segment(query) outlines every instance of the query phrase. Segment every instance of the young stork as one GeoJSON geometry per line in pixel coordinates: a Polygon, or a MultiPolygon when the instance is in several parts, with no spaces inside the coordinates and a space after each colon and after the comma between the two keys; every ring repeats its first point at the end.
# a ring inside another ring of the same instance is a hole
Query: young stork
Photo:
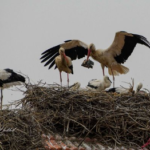
{"type": "Polygon", "coordinates": [[[61,72],[63,71],[67,73],[67,78],[68,86],[69,88],[69,73],[72,73],[73,75],[73,66],[71,60],[71,58],[65,55],[65,49],[61,47],[59,50],[59,54],[61,54],[55,58],[56,68],[57,66],[60,74],[60,79],[61,85],[62,87],[62,81],[61,72]]]}
{"type": "Polygon", "coordinates": [[[136,88],[135,94],[136,93],[140,93],[141,88],[142,90],[143,84],[141,83],[139,83],[136,88]]]}
{"type": "Polygon", "coordinates": [[[143,84],[141,83],[139,83],[136,88],[135,94],[142,94],[140,95],[144,94],[142,95],[146,94],[150,95],[148,94],[150,93],[148,89],[144,88],[144,90],[141,90],[143,86],[143,84]]]}
{"type": "Polygon", "coordinates": [[[125,82],[125,83],[129,84],[129,88],[126,88],[122,86],[118,87],[114,87],[107,90],[106,92],[109,92],[121,94],[131,93],[134,94],[134,79],[131,78],[132,82],[133,83],[129,83],[125,82]]]}
{"type": "Polygon", "coordinates": [[[3,94],[3,89],[11,87],[11,86],[20,85],[25,82],[25,78],[19,74],[15,73],[13,70],[9,69],[2,69],[4,70],[0,70],[0,81],[1,95],[1,110],[2,108],[3,94]]]}
{"type": "Polygon", "coordinates": [[[88,82],[88,84],[86,88],[90,90],[99,91],[105,90],[105,89],[110,87],[112,82],[111,81],[108,76],[104,76],[103,79],[103,80],[92,79],[92,80],[88,82]]]}
{"type": "Polygon", "coordinates": [[[129,84],[129,88],[126,88],[122,86],[121,87],[111,88],[106,91],[107,92],[111,92],[113,93],[124,94],[130,93],[135,94],[133,93],[137,94],[140,93],[138,94],[143,93],[144,93],[144,91],[140,91],[143,86],[143,84],[141,83],[138,84],[136,88],[136,91],[134,91],[134,79],[132,79],[132,84],[128,83],[129,84]]]}
{"type": "Polygon", "coordinates": [[[72,91],[76,91],[80,89],[81,84],[79,82],[75,82],[73,85],[69,86],[69,90],[72,91]]]}
{"type": "Polygon", "coordinates": [[[104,50],[100,49],[96,50],[94,44],[87,45],[81,41],[77,40],[73,40],[65,41],[65,43],[58,45],[49,49],[42,53],[43,56],[41,57],[42,61],[43,62],[47,61],[45,65],[45,66],[49,64],[50,64],[49,68],[51,68],[54,64],[55,63],[54,60],[57,55],[59,55],[58,52],[60,47],[63,47],[65,50],[66,55],[70,57],[72,60],[79,59],[85,57],[85,55],[87,55],[87,59],[88,61],[90,55],[94,60],[98,61],[101,65],[103,73],[103,77],[105,75],[104,68],[107,67],[108,69],[109,74],[113,76],[113,88],[114,86],[114,82],[115,78],[114,76],[121,74],[126,74],[129,70],[128,68],[122,65],[128,58],[130,56],[134,49],[137,43],[142,44],[150,48],[150,44],[149,42],[144,36],[135,34],[129,33],[122,31],[115,33],[115,35],[114,40],[110,47],[104,50]]]}

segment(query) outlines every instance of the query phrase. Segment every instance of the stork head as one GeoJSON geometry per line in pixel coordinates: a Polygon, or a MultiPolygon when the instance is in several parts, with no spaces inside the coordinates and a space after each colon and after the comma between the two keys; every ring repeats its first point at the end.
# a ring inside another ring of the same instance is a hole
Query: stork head
{"type": "Polygon", "coordinates": [[[64,57],[67,63],[69,64],[68,60],[65,53],[65,50],[62,46],[59,50],[59,54],[63,57],[64,57]]]}
{"type": "Polygon", "coordinates": [[[94,44],[92,42],[88,47],[88,48],[87,61],[88,61],[90,54],[90,53],[95,51],[95,49],[96,49],[94,44]]]}
{"type": "Polygon", "coordinates": [[[104,76],[103,78],[104,82],[110,83],[111,84],[112,83],[108,76],[104,76]]]}
{"type": "Polygon", "coordinates": [[[65,50],[62,46],[59,50],[59,54],[62,55],[66,54],[65,53],[65,50]]]}
{"type": "Polygon", "coordinates": [[[140,90],[143,86],[143,84],[141,83],[139,83],[136,88],[136,93],[140,91],[140,90]]]}
{"type": "Polygon", "coordinates": [[[78,90],[80,88],[81,84],[78,82],[74,83],[71,87],[70,85],[70,90],[78,90]]]}

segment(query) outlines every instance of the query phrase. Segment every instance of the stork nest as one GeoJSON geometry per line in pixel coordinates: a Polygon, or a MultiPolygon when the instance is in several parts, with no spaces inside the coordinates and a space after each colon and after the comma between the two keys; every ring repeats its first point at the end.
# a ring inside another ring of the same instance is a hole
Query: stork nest
{"type": "Polygon", "coordinates": [[[42,133],[47,134],[59,134],[63,136],[74,136],[78,138],[81,137],[84,139],[85,137],[96,138],[100,140],[104,145],[114,146],[115,144],[120,146],[124,145],[127,147],[139,147],[145,144],[150,137],[150,99],[149,94],[142,95],[138,94],[133,95],[127,94],[122,95],[103,92],[97,92],[81,90],[77,91],[70,91],[64,87],[62,88],[57,85],[47,85],[47,87],[40,84],[28,86],[24,98],[16,102],[15,106],[22,105],[22,108],[17,110],[4,110],[0,111],[0,149],[8,150],[9,149],[27,150],[39,148],[44,149],[42,144],[41,135],[42,133]]]}

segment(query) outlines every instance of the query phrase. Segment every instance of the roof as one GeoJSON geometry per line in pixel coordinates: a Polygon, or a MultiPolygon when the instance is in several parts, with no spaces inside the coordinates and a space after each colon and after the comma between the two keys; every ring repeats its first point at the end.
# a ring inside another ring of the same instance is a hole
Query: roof
{"type": "MultiPolygon", "coordinates": [[[[82,138],[71,137],[69,138],[70,137],[65,137],[63,138],[62,136],[58,135],[58,134],[54,136],[52,135],[48,135],[42,134],[43,143],[46,150],[140,150],[142,149],[138,148],[135,149],[131,147],[132,148],[127,148],[123,146],[119,147],[114,147],[114,148],[107,146],[102,145],[100,141],[97,139],[95,139],[85,138],[84,142],[82,138]],[[80,147],[79,148],[77,147],[81,144],[79,143],[82,143],[80,147]]],[[[145,148],[144,148],[143,150],[149,150],[145,148]]]]}

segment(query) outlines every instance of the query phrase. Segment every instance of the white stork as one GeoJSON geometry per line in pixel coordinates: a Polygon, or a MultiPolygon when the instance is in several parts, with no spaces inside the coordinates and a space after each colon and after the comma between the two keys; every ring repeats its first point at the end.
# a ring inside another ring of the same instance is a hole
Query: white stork
{"type": "Polygon", "coordinates": [[[66,50],[65,51],[66,55],[70,57],[72,60],[79,59],[85,57],[85,55],[87,55],[87,59],[88,61],[90,55],[92,58],[100,63],[101,63],[102,70],[103,72],[103,76],[105,75],[104,70],[105,67],[109,68],[108,69],[109,74],[113,76],[113,88],[114,86],[114,80],[115,80],[114,76],[117,75],[122,74],[126,74],[129,70],[128,68],[122,65],[120,64],[122,64],[126,61],[133,51],[137,43],[142,44],[150,48],[150,44],[149,42],[144,36],[130,33],[128,33],[124,31],[121,31],[116,33],[114,40],[110,47],[104,50],[98,49],[97,51],[96,49],[94,45],[94,44],[87,45],[81,41],[77,40],[69,40],[64,43],[51,48],[42,53],[43,56],[41,57],[42,61],[40,62],[46,62],[45,66],[50,65],[49,68],[50,69],[55,63],[54,58],[59,55],[59,48],[62,47],[66,50]]]}
{"type": "Polygon", "coordinates": [[[88,82],[88,84],[86,88],[90,90],[99,91],[105,90],[105,89],[110,87],[112,82],[111,81],[108,76],[104,76],[103,79],[103,80],[92,79],[92,80],[88,82]]]}
{"type": "Polygon", "coordinates": [[[11,86],[20,85],[25,82],[25,78],[21,75],[14,72],[13,70],[9,69],[3,69],[1,70],[0,71],[0,81],[1,95],[1,110],[2,108],[3,94],[3,89],[11,87],[11,86]]]}
{"type": "Polygon", "coordinates": [[[62,46],[59,50],[59,54],[61,54],[55,58],[55,62],[56,66],[55,69],[57,66],[60,73],[60,77],[61,87],[62,85],[62,81],[61,72],[63,71],[67,73],[67,78],[68,86],[69,88],[69,73],[72,73],[73,75],[73,66],[71,60],[71,58],[65,55],[65,50],[62,46]]]}
{"type": "MultiPolygon", "coordinates": [[[[67,73],[67,78],[68,86],[69,88],[69,73],[72,73],[73,75],[73,67],[72,62],[70,57],[66,56],[65,51],[66,50],[62,47],[60,47],[59,50],[59,55],[54,56],[56,55],[54,55],[50,60],[51,62],[53,59],[53,63],[52,65],[56,64],[55,67],[55,69],[58,68],[60,75],[60,81],[62,87],[62,81],[61,72],[63,71],[67,73]]],[[[49,54],[47,58],[46,56],[46,59],[49,58],[49,54]]],[[[46,54],[44,53],[46,52],[42,53],[42,54],[46,54]]],[[[46,62],[49,63],[49,62],[50,61],[46,62]]],[[[47,52],[46,53],[47,55],[47,52]]]]}

